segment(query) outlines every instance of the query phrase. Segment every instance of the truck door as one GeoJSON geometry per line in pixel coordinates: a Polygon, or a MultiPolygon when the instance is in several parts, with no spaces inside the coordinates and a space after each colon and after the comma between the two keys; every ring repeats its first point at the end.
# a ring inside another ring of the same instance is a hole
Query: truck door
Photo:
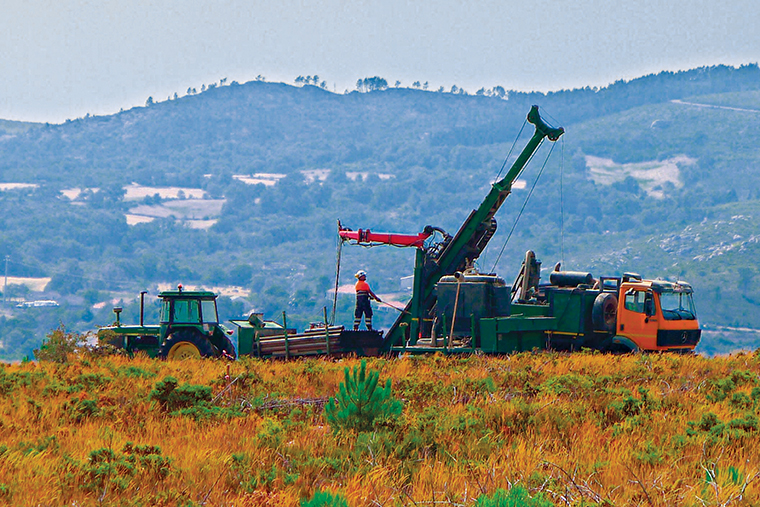
{"type": "Polygon", "coordinates": [[[641,350],[651,350],[657,348],[657,335],[658,325],[653,293],[649,290],[632,288],[625,293],[623,304],[618,316],[618,335],[624,336],[632,340],[641,350]]]}

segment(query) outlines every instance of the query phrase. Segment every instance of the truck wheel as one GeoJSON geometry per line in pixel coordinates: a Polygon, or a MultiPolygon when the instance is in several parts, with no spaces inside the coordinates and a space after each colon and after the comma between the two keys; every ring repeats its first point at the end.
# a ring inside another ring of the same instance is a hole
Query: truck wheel
{"type": "Polygon", "coordinates": [[[160,358],[172,360],[179,360],[191,358],[212,357],[215,355],[211,345],[197,330],[191,329],[182,329],[171,333],[160,346],[158,354],[160,358]]]}
{"type": "Polygon", "coordinates": [[[602,292],[595,299],[592,310],[592,322],[594,331],[604,331],[613,334],[616,330],[617,304],[618,302],[615,294],[608,292],[602,292]]]}

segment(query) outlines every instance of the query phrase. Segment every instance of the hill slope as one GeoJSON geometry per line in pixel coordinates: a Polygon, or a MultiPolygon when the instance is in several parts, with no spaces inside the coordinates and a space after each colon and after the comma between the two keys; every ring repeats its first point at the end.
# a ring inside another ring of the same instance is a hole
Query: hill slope
{"type": "MultiPolygon", "coordinates": [[[[637,270],[646,276],[683,277],[694,283],[701,319],[711,325],[760,327],[755,284],[758,183],[758,153],[752,142],[760,108],[760,70],[752,67],[716,67],[648,76],[602,89],[567,90],[546,95],[509,92],[508,99],[404,89],[335,95],[313,86],[298,87],[260,82],[215,87],[205,92],[105,117],[82,118],[59,125],[6,125],[0,143],[0,203],[0,256],[9,256],[9,273],[16,280],[52,278],[43,294],[16,283],[8,292],[15,301],[53,297],[62,304],[57,310],[5,310],[0,319],[1,354],[8,358],[26,355],[60,321],[79,331],[110,322],[112,301],[125,298],[125,320],[135,321],[134,293],[180,283],[223,289],[243,297],[223,300],[224,318],[253,308],[273,316],[285,309],[298,326],[320,317],[326,291],[335,284],[335,219],[355,228],[417,233],[428,223],[453,232],[482,199],[515,140],[531,103],[539,103],[545,117],[567,129],[541,174],[550,146],[542,148],[497,217],[503,224],[480,260],[481,270],[496,269],[509,279],[516,274],[525,249],[533,248],[549,267],[561,259],[567,268],[608,275],[637,270]],[[500,251],[517,216],[521,219],[501,257],[500,251]],[[532,198],[521,214],[523,203],[540,173],[532,198]]],[[[367,268],[376,291],[397,294],[400,277],[410,274],[414,254],[401,249],[344,249],[343,273],[367,268]]],[[[348,319],[350,300],[339,302],[340,319],[348,319]]],[[[387,326],[396,315],[380,313],[380,322],[387,326]]]]}

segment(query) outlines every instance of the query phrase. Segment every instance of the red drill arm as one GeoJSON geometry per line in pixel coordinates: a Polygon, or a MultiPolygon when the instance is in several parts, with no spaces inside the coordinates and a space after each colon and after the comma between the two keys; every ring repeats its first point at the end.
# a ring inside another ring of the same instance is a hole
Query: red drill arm
{"type": "Polygon", "coordinates": [[[348,229],[340,228],[339,235],[342,239],[355,241],[359,244],[366,244],[377,243],[405,247],[412,247],[423,248],[424,241],[429,238],[431,234],[427,233],[419,233],[415,235],[410,235],[390,233],[377,233],[373,232],[368,229],[355,231],[348,229]]]}

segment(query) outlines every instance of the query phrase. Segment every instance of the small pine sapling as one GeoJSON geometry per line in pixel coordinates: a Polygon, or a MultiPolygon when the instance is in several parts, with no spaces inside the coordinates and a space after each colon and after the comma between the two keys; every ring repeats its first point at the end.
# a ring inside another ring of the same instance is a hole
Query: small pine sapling
{"type": "Polygon", "coordinates": [[[360,368],[355,366],[352,373],[347,366],[344,371],[345,382],[341,383],[339,392],[335,398],[331,398],[325,408],[325,414],[328,422],[335,431],[341,429],[355,430],[360,432],[371,430],[376,419],[387,419],[400,414],[402,410],[401,402],[393,398],[391,394],[391,380],[387,380],[384,388],[379,386],[379,371],[366,371],[366,361],[362,360],[360,368]]]}

